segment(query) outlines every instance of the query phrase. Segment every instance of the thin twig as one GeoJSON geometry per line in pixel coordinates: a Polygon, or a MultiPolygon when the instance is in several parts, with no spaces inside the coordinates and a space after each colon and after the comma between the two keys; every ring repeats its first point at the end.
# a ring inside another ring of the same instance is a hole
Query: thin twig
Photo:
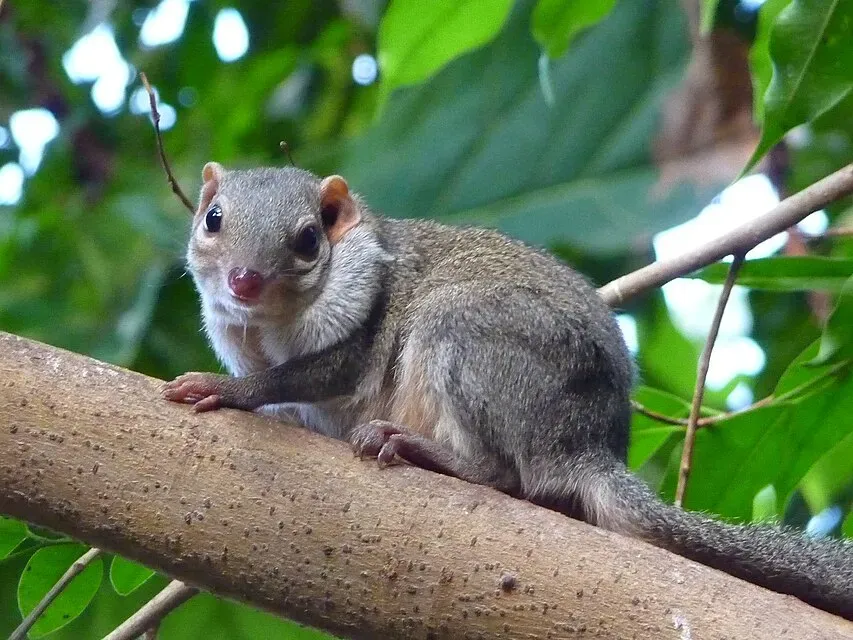
{"type": "Polygon", "coordinates": [[[678,483],[676,491],[675,504],[680,507],[682,506],[690,473],[694,446],[700,411],[704,394],[705,384],[714,344],[718,335],[725,308],[739,269],[744,259],[744,253],[736,253],[732,262],[718,302],[706,342],[699,361],[696,385],[687,426],[679,473],[678,483]]]}
{"type": "Polygon", "coordinates": [[[632,400],[632,407],[634,411],[659,422],[675,426],[686,426],[689,420],[682,418],[677,418],[666,415],[648,408],[636,401],[632,400]]]}
{"type": "Polygon", "coordinates": [[[290,146],[286,141],[280,141],[280,147],[282,151],[287,157],[291,165],[295,167],[296,165],[293,158],[291,151],[290,146]]]}
{"type": "Polygon", "coordinates": [[[71,565],[61,577],[30,613],[10,635],[8,640],[22,640],[26,637],[28,632],[42,614],[76,576],[80,574],[90,564],[101,555],[102,551],[93,547],[75,561],[71,565]]]}
{"type": "MultiPolygon", "coordinates": [[[[765,397],[742,409],[736,411],[717,414],[700,418],[697,422],[697,427],[707,427],[722,421],[774,403],[781,403],[799,397],[805,392],[821,383],[828,378],[842,373],[851,367],[848,361],[843,361],[830,367],[822,373],[795,387],[777,396],[771,395],[765,397]]],[[[632,406],[635,411],[660,422],[676,426],[688,426],[689,418],[685,419],[672,417],[650,409],[632,399],[632,406]]]]}
{"type": "Polygon", "coordinates": [[[850,164],[782,201],[771,211],[690,252],[669,260],[659,261],[617,279],[601,287],[598,291],[608,305],[617,306],[641,294],[733,254],[745,253],[763,241],[791,227],[810,214],[843,197],[853,194],[853,164],[850,164]]]}
{"type": "Polygon", "coordinates": [[[174,193],[191,213],[195,213],[195,207],[183,192],[173,174],[165,154],[161,133],[159,125],[160,119],[160,115],[156,106],[156,96],[144,72],[140,72],[140,78],[148,94],[152,119],[156,135],[156,139],[159,157],[171,188],[174,193]]]}
{"type": "Polygon", "coordinates": [[[853,236],[853,226],[838,226],[840,227],[830,228],[819,234],[812,236],[805,236],[806,241],[811,242],[817,242],[826,239],[844,237],[849,237],[853,236]]]}
{"type": "MultiPolygon", "coordinates": [[[[710,426],[722,421],[770,404],[779,399],[771,395],[761,399],[744,408],[729,412],[723,412],[716,414],[699,418],[696,423],[699,428],[710,426]]],[[[689,418],[677,418],[658,412],[647,407],[636,401],[632,400],[632,407],[636,412],[659,422],[675,426],[681,426],[686,427],[689,423],[689,418]]]]}
{"type": "Polygon", "coordinates": [[[157,626],[163,618],[172,611],[198,593],[198,589],[187,585],[179,580],[174,580],[123,623],[102,640],[133,640],[153,627],[157,626]]]}

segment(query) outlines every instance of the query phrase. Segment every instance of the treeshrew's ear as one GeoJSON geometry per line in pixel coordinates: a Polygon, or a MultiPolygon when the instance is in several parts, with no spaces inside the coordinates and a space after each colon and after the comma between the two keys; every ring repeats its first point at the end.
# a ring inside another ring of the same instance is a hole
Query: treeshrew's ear
{"type": "Polygon", "coordinates": [[[197,213],[204,213],[207,209],[218,190],[221,179],[224,172],[223,166],[215,162],[209,162],[203,167],[202,176],[204,182],[201,191],[197,213]]]}
{"type": "Polygon", "coordinates": [[[320,190],[323,224],[330,243],[334,244],[341,240],[349,230],[356,226],[361,220],[360,210],[350,195],[347,183],[341,176],[333,175],[322,179],[320,190]]]}

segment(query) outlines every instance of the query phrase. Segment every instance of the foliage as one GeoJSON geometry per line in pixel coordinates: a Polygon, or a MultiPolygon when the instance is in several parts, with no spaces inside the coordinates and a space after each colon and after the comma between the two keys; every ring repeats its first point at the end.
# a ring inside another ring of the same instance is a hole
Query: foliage
{"type": "MultiPolygon", "coordinates": [[[[173,107],[178,120],[163,136],[179,181],[189,193],[198,187],[202,163],[213,158],[228,165],[283,164],[278,141],[288,140],[299,165],[323,173],[340,172],[374,207],[387,214],[493,226],[529,242],[547,246],[601,283],[650,260],[652,235],[693,217],[724,184],[683,171],[673,183],[655,149],[665,103],[682,79],[691,50],[686,21],[677,0],[457,2],[295,0],[279,4],[249,0],[239,5],[250,39],[248,54],[230,64],[219,59],[210,39],[222,1],[192,1],[181,36],[150,48],[139,43],[140,26],[156,5],[150,0],[122,3],[68,2],[58,6],[7,0],[0,18],[0,126],[7,127],[14,111],[40,106],[55,114],[60,131],[15,207],[0,207],[0,328],[165,378],[184,371],[217,368],[200,332],[196,295],[182,265],[187,215],[170,193],[156,159],[150,121],[135,105],[138,77],[130,79],[129,104],[104,114],[92,100],[89,83],[72,83],[61,61],[72,45],[102,21],[112,25],[119,53],[155,83],[161,104],[173,107]],[[355,55],[375,52],[380,83],[361,87],[351,79],[355,55]]],[[[708,389],[703,415],[718,418],[699,430],[686,506],[735,520],[774,519],[796,527],[830,506],[841,513],[832,535],[853,535],[853,328],[849,293],[853,274],[853,240],[840,235],[817,243],[789,243],[782,255],[746,261],[738,282],[751,290],[752,337],[767,354],[763,372],[708,389]],[[729,394],[739,385],[773,402],[737,414],[725,415],[729,394]],[[825,325],[816,311],[822,304],[832,311],[825,325]]],[[[750,52],[755,118],[763,127],[756,162],[792,128],[805,125],[807,134],[787,140],[787,162],[775,180],[781,191],[799,190],[853,159],[853,18],[849,3],[824,0],[769,0],[742,31],[756,34],[750,52]]],[[[101,638],[166,584],[164,577],[124,559],[106,555],[80,576],[38,623],[31,637],[101,638]]],[[[676,419],[687,415],[701,342],[682,331],[658,292],[626,308],[637,322],[639,378],[635,398],[648,408],[676,419]]],[[[75,543],[0,517],[0,634],[9,633],[85,548],[75,543]]],[[[323,635],[232,602],[199,595],[165,618],[161,638],[315,638],[323,635]]],[[[684,429],[636,414],[629,463],[668,499],[673,495],[684,429]]],[[[738,3],[703,0],[703,26],[738,23],[738,3]]],[[[850,199],[827,208],[831,223],[851,224],[850,199]]],[[[0,131],[0,166],[17,161],[19,148],[0,131]]],[[[699,271],[691,277],[719,284],[728,266],[721,263],[699,271]]],[[[671,165],[701,164],[689,149],[666,161],[671,165]]]]}
{"type": "Polygon", "coordinates": [[[792,0],[778,15],[773,25],[769,40],[770,54],[773,61],[773,73],[768,86],[763,77],[757,83],[758,87],[767,86],[764,98],[762,137],[750,163],[757,161],[790,129],[802,123],[811,121],[832,109],[853,92],[853,75],[849,72],[853,62],[853,7],[850,3],[833,0],[792,0]]]}
{"type": "MultiPolygon", "coordinates": [[[[738,274],[738,284],[752,288],[773,291],[790,291],[826,290],[837,293],[842,290],[853,272],[853,259],[816,256],[801,256],[799,257],[772,257],[745,261],[738,274]]],[[[716,263],[704,268],[692,276],[712,283],[723,284],[728,272],[728,265],[724,263],[716,263]]]]}
{"type": "Polygon", "coordinates": [[[579,3],[563,2],[559,0],[538,0],[532,16],[532,31],[535,38],[550,57],[555,58],[562,56],[568,48],[572,40],[582,31],[588,27],[596,24],[608,14],[616,4],[615,0],[600,2],[579,3]]]}
{"type": "Polygon", "coordinates": [[[377,38],[378,60],[383,76],[381,92],[385,98],[396,88],[423,82],[453,59],[488,42],[500,31],[512,7],[512,0],[438,0],[428,3],[419,3],[399,0],[391,3],[382,19],[377,38]]]}

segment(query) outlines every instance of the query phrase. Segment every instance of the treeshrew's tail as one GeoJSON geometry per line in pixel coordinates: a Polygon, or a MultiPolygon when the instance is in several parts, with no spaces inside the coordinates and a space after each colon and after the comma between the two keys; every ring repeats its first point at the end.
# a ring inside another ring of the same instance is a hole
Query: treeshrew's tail
{"type": "Polygon", "coordinates": [[[642,539],[657,546],[777,592],[793,595],[812,605],[853,621],[853,542],[810,538],[799,532],[772,526],[755,524],[741,525],[729,524],[666,504],[620,461],[607,454],[574,461],[571,474],[587,520],[604,528],[642,539]]]}

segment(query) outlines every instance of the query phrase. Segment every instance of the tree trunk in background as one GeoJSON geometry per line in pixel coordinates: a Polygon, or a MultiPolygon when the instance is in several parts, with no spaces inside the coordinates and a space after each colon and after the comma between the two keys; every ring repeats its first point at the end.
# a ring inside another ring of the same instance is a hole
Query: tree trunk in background
{"type": "Polygon", "coordinates": [[[197,415],[188,407],[162,401],[156,380],[7,334],[0,336],[0,512],[51,528],[125,556],[210,591],[244,601],[343,636],[362,638],[567,638],[597,636],[615,638],[850,638],[853,625],[789,597],[776,594],[644,544],[597,529],[482,487],[405,466],[379,470],[375,463],[354,458],[345,444],[251,414],[229,410],[197,415]]]}

